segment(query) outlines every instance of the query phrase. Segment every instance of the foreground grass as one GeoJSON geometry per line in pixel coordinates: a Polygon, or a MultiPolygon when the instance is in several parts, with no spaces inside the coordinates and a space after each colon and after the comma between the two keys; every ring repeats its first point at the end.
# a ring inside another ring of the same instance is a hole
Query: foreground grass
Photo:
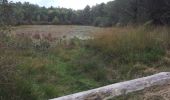
{"type": "Polygon", "coordinates": [[[68,43],[63,41],[59,43],[55,41],[49,41],[48,38],[41,39],[37,38],[36,39],[32,39],[27,36],[23,35],[13,36],[11,35],[1,34],[0,47],[0,75],[2,76],[0,80],[0,99],[5,100],[44,100],[69,94],[98,87],[105,85],[111,84],[122,81],[140,77],[152,74],[163,70],[164,69],[170,69],[166,66],[169,64],[164,58],[168,50],[170,45],[169,36],[168,32],[169,32],[168,28],[164,27],[141,27],[137,28],[129,27],[123,28],[116,28],[110,29],[103,34],[98,33],[95,39],[91,40],[85,40],[73,39],[68,43]]]}

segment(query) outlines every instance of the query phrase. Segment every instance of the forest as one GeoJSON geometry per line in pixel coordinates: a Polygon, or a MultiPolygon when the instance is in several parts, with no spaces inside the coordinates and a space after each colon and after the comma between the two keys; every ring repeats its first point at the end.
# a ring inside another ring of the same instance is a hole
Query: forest
{"type": "Polygon", "coordinates": [[[95,5],[95,6],[91,7],[87,5],[83,10],[77,10],[62,8],[48,7],[50,8],[42,7],[41,7],[37,5],[31,4],[28,2],[23,3],[19,2],[15,3],[11,2],[7,2],[7,0],[1,0],[1,4],[0,5],[1,9],[0,14],[1,20],[9,19],[6,21],[8,24],[15,25],[21,25],[26,24],[24,25],[30,24],[28,25],[36,24],[43,25],[41,24],[49,25],[47,24],[62,25],[84,25],[105,26],[122,26],[130,24],[136,25],[137,24],[143,24],[147,22],[158,25],[169,25],[170,19],[170,1],[168,0],[117,0],[111,1],[105,4],[105,3],[95,5]]]}

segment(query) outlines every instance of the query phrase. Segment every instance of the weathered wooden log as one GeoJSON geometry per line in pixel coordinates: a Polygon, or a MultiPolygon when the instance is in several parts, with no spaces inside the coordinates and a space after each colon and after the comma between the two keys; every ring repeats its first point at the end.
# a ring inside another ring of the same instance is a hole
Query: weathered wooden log
{"type": "Polygon", "coordinates": [[[156,86],[165,85],[169,83],[170,81],[170,72],[164,72],[150,76],[137,79],[129,81],[122,82],[110,85],[95,89],[78,93],[66,96],[61,97],[54,99],[50,99],[53,100],[106,100],[112,98],[116,96],[124,95],[128,93],[137,91],[142,90],[149,87],[156,86]]]}

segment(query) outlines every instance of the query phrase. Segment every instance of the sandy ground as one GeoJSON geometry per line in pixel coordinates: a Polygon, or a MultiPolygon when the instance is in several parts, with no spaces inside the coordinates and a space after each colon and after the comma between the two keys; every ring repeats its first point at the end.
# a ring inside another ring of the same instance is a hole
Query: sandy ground
{"type": "Polygon", "coordinates": [[[167,85],[161,86],[157,86],[150,88],[144,90],[143,93],[143,100],[170,100],[170,83],[167,85]]]}
{"type": "Polygon", "coordinates": [[[161,86],[157,86],[146,89],[142,91],[142,95],[135,95],[137,96],[141,99],[139,100],[170,100],[170,83],[167,85],[161,86]]]}
{"type": "Polygon", "coordinates": [[[114,97],[116,98],[110,99],[108,100],[170,100],[170,82],[168,83],[167,84],[167,85],[160,86],[156,86],[144,89],[144,90],[128,94],[124,96],[114,97]]]}

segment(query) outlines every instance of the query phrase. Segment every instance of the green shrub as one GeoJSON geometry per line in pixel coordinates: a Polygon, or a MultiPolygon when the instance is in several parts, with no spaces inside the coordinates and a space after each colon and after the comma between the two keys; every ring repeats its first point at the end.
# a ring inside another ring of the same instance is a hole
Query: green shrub
{"type": "Polygon", "coordinates": [[[103,27],[107,27],[112,25],[111,19],[108,17],[97,17],[94,22],[93,25],[96,26],[103,27]]]}
{"type": "Polygon", "coordinates": [[[45,40],[40,40],[40,42],[35,44],[35,49],[39,50],[40,51],[45,51],[50,48],[51,45],[50,45],[49,41],[45,40]]]}

